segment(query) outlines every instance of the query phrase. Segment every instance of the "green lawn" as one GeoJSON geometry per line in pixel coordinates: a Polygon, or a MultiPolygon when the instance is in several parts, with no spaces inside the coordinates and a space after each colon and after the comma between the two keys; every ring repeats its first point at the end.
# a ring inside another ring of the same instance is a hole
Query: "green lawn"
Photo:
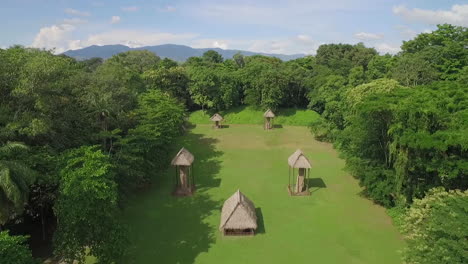
{"type": "Polygon", "coordinates": [[[398,252],[405,244],[384,209],[359,195],[360,189],[356,180],[343,171],[344,161],[338,158],[336,151],[328,144],[315,141],[308,128],[286,126],[270,131],[264,131],[261,125],[235,125],[231,123],[228,129],[213,130],[210,125],[198,125],[181,138],[173,154],[183,145],[196,156],[194,168],[197,191],[193,197],[175,198],[170,195],[175,171],[171,169],[155,177],[154,184],[150,190],[143,191],[130,201],[125,212],[125,217],[131,227],[131,263],[144,264],[162,263],[166,264],[177,263],[234,263],[401,263],[398,252]],[[223,237],[218,230],[222,202],[239,189],[256,204],[259,221],[259,233],[253,237],[223,237]],[[311,160],[312,195],[308,197],[290,197],[286,190],[288,176],[287,157],[300,147],[311,160]]]}
{"type": "MultiPolygon", "coordinates": [[[[300,109],[289,108],[285,109],[279,109],[275,111],[276,117],[273,124],[282,125],[303,126],[307,126],[320,117],[320,115],[314,111],[305,109],[300,109]]],[[[227,124],[263,124],[264,121],[263,116],[264,111],[262,110],[247,106],[241,106],[220,112],[227,124]]],[[[199,110],[191,113],[189,121],[195,124],[211,124],[210,118],[212,114],[204,111],[199,110]]]]}

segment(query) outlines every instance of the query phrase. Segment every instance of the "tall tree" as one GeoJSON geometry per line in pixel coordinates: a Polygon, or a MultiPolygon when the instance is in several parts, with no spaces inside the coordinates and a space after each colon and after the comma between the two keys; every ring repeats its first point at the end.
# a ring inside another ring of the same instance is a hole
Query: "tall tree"
{"type": "Polygon", "coordinates": [[[119,220],[118,196],[114,170],[108,157],[95,147],[84,146],[73,150],[64,155],[64,166],[60,173],[61,179],[59,196],[54,208],[57,218],[58,226],[54,237],[55,253],[69,262],[76,261],[83,264],[85,256],[89,254],[97,257],[100,263],[121,263],[126,247],[125,233],[119,220]]]}
{"type": "Polygon", "coordinates": [[[28,149],[24,144],[12,142],[9,142],[0,146],[0,226],[4,224],[13,217],[19,215],[23,212],[25,205],[28,200],[29,191],[29,187],[33,182],[36,175],[23,161],[16,159],[28,149]]]}

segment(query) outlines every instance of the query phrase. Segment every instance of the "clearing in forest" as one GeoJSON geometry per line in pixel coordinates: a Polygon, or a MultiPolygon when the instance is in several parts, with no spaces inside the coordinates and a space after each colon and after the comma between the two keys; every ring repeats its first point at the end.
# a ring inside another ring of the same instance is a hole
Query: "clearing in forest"
{"type": "Polygon", "coordinates": [[[193,172],[197,189],[193,197],[171,197],[175,172],[171,167],[162,175],[156,176],[152,187],[131,199],[125,212],[125,217],[131,228],[131,261],[138,264],[171,263],[234,263],[401,263],[398,252],[403,246],[403,241],[384,209],[359,195],[361,190],[357,181],[343,170],[344,164],[330,144],[315,141],[307,127],[286,126],[266,132],[261,125],[231,125],[224,129],[213,129],[208,123],[194,126],[174,147],[174,155],[183,145],[195,156],[193,172]],[[222,203],[239,189],[255,203],[259,228],[254,237],[223,237],[218,229],[222,203]],[[288,173],[287,158],[298,148],[302,149],[312,163],[310,186],[311,196],[291,197],[287,193],[288,173]]]}

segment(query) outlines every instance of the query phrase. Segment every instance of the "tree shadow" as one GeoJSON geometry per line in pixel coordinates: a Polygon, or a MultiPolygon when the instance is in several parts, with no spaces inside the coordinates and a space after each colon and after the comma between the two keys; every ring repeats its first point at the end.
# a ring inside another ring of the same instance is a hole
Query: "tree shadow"
{"type": "Polygon", "coordinates": [[[134,199],[126,210],[126,218],[129,225],[131,245],[128,263],[142,264],[151,263],[183,264],[194,263],[198,255],[203,252],[207,252],[215,240],[217,227],[207,223],[206,219],[221,207],[222,201],[213,200],[206,191],[211,188],[219,186],[221,181],[216,176],[220,169],[220,163],[218,159],[223,153],[215,149],[216,139],[210,138],[189,131],[184,137],[180,138],[172,154],[173,156],[183,146],[195,156],[193,171],[195,179],[196,190],[194,196],[184,197],[175,197],[171,195],[174,184],[174,169],[170,168],[163,174],[155,180],[152,190],[142,194],[134,199]]]}
{"type": "Polygon", "coordinates": [[[264,221],[263,214],[261,208],[256,208],[255,210],[257,218],[257,227],[256,234],[265,234],[266,232],[265,226],[264,225],[264,221]]]}
{"type": "Polygon", "coordinates": [[[328,188],[327,187],[325,183],[322,178],[309,178],[308,181],[308,185],[310,192],[311,193],[315,192],[320,189],[324,188],[328,188]]]}

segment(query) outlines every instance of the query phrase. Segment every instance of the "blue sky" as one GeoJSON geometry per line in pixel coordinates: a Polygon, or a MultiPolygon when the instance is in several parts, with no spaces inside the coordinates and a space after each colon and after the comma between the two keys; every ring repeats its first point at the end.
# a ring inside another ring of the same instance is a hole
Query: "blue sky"
{"type": "Polygon", "coordinates": [[[287,54],[301,53],[314,54],[319,45],[326,43],[352,43],[363,42],[368,46],[374,47],[381,53],[397,53],[403,40],[411,39],[419,33],[434,30],[436,24],[447,23],[468,27],[468,1],[436,0],[325,0],[282,0],[233,1],[199,0],[186,1],[178,0],[156,0],[150,1],[132,0],[0,0],[0,47],[4,48],[14,44],[50,49],[55,48],[56,53],[92,45],[123,44],[133,47],[171,43],[188,45],[194,47],[215,47],[287,54]]]}

